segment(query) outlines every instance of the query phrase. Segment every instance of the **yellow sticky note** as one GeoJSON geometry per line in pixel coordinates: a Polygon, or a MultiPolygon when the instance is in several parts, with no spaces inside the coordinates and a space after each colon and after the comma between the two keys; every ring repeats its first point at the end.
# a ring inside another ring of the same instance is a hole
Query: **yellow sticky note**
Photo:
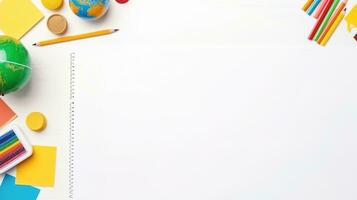
{"type": "Polygon", "coordinates": [[[37,7],[33,4],[31,0],[0,0],[0,29],[7,35],[19,39],[26,33],[43,18],[43,15],[37,7]]]}
{"type": "Polygon", "coordinates": [[[16,184],[21,185],[28,185],[48,187],[53,187],[55,182],[56,160],[56,147],[40,146],[33,146],[33,155],[29,158],[17,166],[16,171],[16,184]]]}

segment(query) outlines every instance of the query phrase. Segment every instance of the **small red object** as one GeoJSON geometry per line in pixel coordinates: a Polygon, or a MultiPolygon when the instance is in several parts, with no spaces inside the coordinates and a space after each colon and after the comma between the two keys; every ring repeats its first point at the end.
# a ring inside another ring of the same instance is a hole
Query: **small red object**
{"type": "Polygon", "coordinates": [[[130,0],[116,0],[116,2],[123,4],[128,2],[130,0]]]}
{"type": "Polygon", "coordinates": [[[354,38],[357,42],[357,33],[354,37],[354,38]]]}

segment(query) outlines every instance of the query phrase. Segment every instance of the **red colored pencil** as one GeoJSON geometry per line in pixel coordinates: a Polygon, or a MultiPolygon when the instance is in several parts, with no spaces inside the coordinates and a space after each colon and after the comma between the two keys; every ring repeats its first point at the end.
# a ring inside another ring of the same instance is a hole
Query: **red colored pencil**
{"type": "Polygon", "coordinates": [[[314,37],[316,33],[324,19],[328,12],[328,11],[330,8],[333,2],[333,0],[327,0],[327,2],[324,7],[322,13],[318,19],[308,38],[310,40],[312,40],[314,37]]]}
{"type": "Polygon", "coordinates": [[[357,42],[357,33],[354,37],[357,42]]]}

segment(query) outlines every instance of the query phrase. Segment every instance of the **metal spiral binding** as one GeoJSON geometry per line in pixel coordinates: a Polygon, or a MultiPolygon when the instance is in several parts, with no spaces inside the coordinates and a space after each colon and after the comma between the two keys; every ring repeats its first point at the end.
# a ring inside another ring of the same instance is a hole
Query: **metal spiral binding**
{"type": "Polygon", "coordinates": [[[70,53],[70,95],[69,116],[69,199],[74,199],[73,192],[74,194],[74,159],[75,129],[75,69],[76,71],[75,62],[75,53],[70,53]]]}

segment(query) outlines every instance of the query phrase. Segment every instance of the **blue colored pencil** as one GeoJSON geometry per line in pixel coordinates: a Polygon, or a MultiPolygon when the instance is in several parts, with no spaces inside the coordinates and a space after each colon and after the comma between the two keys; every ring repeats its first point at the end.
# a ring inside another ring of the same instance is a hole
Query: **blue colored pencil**
{"type": "Polygon", "coordinates": [[[310,7],[308,8],[307,13],[308,15],[312,15],[312,14],[315,10],[321,1],[322,0],[314,0],[310,7]]]}

